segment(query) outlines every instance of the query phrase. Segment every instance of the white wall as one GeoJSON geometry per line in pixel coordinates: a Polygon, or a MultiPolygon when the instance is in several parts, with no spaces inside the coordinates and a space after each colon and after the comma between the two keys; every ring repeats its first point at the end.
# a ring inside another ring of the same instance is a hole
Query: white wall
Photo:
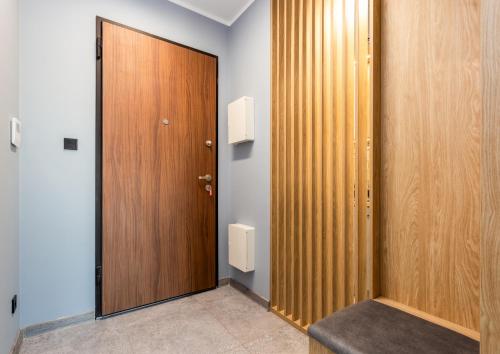
{"type": "MultiPolygon", "coordinates": [[[[221,142],[226,142],[226,109],[228,90],[227,28],[163,0],[20,0],[20,111],[24,125],[24,143],[20,164],[20,255],[21,327],[94,310],[94,264],[95,132],[95,19],[97,15],[212,53],[219,56],[219,137],[221,142]],[[79,138],[79,148],[77,152],[64,151],[62,147],[63,137],[79,138]]],[[[219,184],[221,188],[219,196],[219,277],[227,277],[227,225],[229,221],[229,189],[229,169],[230,151],[227,144],[221,143],[219,151],[219,184]]],[[[15,190],[15,177],[9,177],[10,189],[15,190]]],[[[14,156],[2,151],[11,161],[15,168],[14,156]]],[[[8,292],[16,291],[14,282],[8,292]]],[[[15,233],[15,226],[8,232],[15,233]]],[[[8,251],[15,251],[12,245],[8,251]]]]}
{"type": "Polygon", "coordinates": [[[230,173],[231,177],[230,192],[231,221],[255,226],[256,230],[255,272],[245,274],[234,268],[230,267],[230,275],[264,298],[269,299],[270,224],[270,64],[270,5],[269,0],[256,0],[231,28],[229,39],[230,73],[230,101],[243,96],[250,96],[255,98],[255,142],[232,146],[231,150],[230,173]]]}
{"type": "Polygon", "coordinates": [[[12,296],[18,292],[18,208],[18,151],[10,147],[10,140],[9,121],[12,116],[18,117],[18,0],[0,0],[0,31],[1,35],[0,76],[0,353],[8,353],[14,343],[19,326],[18,316],[19,310],[12,317],[10,307],[12,296]]]}

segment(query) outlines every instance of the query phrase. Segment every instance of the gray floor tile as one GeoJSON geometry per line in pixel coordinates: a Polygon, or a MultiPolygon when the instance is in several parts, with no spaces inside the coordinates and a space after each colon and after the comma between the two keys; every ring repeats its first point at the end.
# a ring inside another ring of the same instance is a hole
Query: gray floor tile
{"type": "Polygon", "coordinates": [[[237,295],[242,295],[239,291],[232,287],[228,285],[219,288],[211,291],[207,291],[193,296],[192,298],[203,304],[209,304],[216,301],[220,301],[225,298],[237,295]]]}
{"type": "Polygon", "coordinates": [[[307,337],[229,285],[215,290],[102,320],[89,322],[60,329],[24,339],[21,349],[21,354],[65,354],[70,353],[97,354],[180,353],[227,353],[237,354],[260,353],[307,353],[307,337]]]}
{"type": "Polygon", "coordinates": [[[250,300],[244,295],[240,293],[234,296],[227,297],[212,303],[207,308],[224,326],[228,331],[242,343],[246,343],[257,339],[271,331],[289,325],[261,306],[250,300]]]}
{"type": "Polygon", "coordinates": [[[244,345],[245,349],[250,353],[256,354],[265,353],[272,353],[279,354],[277,353],[290,354],[306,354],[309,352],[308,339],[306,335],[289,325],[286,326],[273,331],[254,341],[244,345]]]}

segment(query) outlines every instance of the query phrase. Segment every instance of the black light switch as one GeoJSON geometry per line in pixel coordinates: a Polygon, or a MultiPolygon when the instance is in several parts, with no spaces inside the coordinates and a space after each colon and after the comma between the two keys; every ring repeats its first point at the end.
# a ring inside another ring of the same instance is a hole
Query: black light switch
{"type": "Polygon", "coordinates": [[[11,314],[14,314],[17,308],[17,294],[15,295],[14,296],[11,301],[11,314]]]}
{"type": "Polygon", "coordinates": [[[78,150],[78,139],[68,138],[64,138],[64,149],[67,150],[78,150]]]}

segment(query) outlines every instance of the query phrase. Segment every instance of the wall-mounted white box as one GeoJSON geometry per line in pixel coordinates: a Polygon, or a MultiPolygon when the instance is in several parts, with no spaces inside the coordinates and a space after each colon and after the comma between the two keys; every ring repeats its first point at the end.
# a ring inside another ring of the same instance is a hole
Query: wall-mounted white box
{"type": "Polygon", "coordinates": [[[229,264],[243,272],[247,272],[254,271],[255,267],[254,261],[255,257],[255,228],[247,225],[239,224],[230,224],[228,229],[229,251],[229,264]]]}
{"type": "Polygon", "coordinates": [[[228,144],[234,144],[254,140],[254,98],[244,96],[228,105],[228,144]]]}

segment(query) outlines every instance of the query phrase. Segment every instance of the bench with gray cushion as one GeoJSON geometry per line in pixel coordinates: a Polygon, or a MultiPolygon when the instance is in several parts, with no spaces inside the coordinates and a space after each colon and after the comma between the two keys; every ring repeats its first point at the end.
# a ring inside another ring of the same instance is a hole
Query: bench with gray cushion
{"type": "Polygon", "coordinates": [[[479,354],[479,342],[435,324],[375,301],[369,300],[349,307],[317,322],[308,329],[309,335],[323,346],[336,354],[424,354],[479,354]]]}

